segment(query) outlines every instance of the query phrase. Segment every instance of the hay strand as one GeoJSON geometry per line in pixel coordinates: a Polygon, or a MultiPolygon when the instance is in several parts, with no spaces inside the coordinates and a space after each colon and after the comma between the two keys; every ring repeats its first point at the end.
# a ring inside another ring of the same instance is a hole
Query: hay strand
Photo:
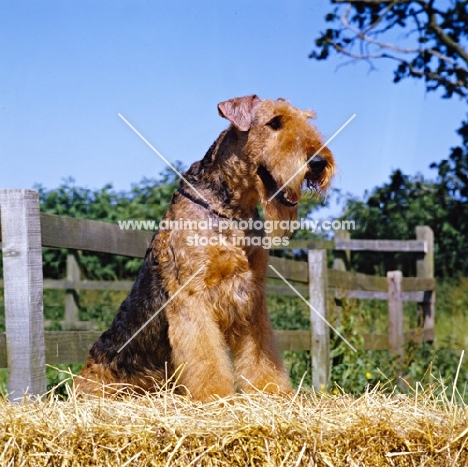
{"type": "Polygon", "coordinates": [[[231,466],[334,466],[435,466],[468,465],[468,411],[466,406],[454,404],[440,387],[423,388],[419,385],[412,396],[385,393],[381,388],[375,388],[358,397],[342,394],[317,393],[302,389],[289,398],[262,394],[240,395],[206,404],[195,403],[167,390],[158,395],[123,396],[119,401],[94,397],[79,398],[69,389],[69,399],[61,400],[52,393],[41,399],[12,403],[3,396],[0,400],[0,464],[8,466],[231,466]]]}

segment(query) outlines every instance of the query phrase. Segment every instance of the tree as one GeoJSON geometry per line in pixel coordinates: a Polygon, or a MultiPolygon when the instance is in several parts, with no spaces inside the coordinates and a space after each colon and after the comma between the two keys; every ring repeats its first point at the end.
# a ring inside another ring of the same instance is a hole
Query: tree
{"type": "Polygon", "coordinates": [[[327,59],[333,51],[354,61],[365,60],[372,68],[375,60],[386,59],[395,61],[397,65],[394,74],[394,83],[408,77],[425,80],[427,90],[432,91],[441,88],[444,92],[444,97],[448,98],[456,94],[466,99],[468,95],[468,54],[463,45],[467,43],[468,35],[468,1],[408,0],[331,0],[337,7],[326,16],[326,21],[334,25],[320,35],[316,42],[316,48],[309,57],[319,60],[327,59]]]}
{"type": "MultiPolygon", "coordinates": [[[[325,18],[331,26],[318,37],[315,50],[309,55],[312,59],[325,60],[334,52],[353,61],[366,61],[372,69],[375,61],[385,59],[395,61],[394,82],[398,82],[405,78],[423,79],[428,91],[442,90],[444,99],[458,96],[468,103],[468,53],[465,47],[468,43],[468,1],[416,0],[331,0],[335,7],[325,18]]],[[[418,176],[412,177],[396,171],[392,174],[390,183],[376,188],[362,202],[356,199],[348,200],[345,213],[353,218],[362,226],[356,235],[370,238],[411,238],[414,234],[414,227],[419,224],[429,224],[436,234],[436,274],[445,276],[468,275],[468,262],[465,258],[468,244],[468,121],[464,121],[458,131],[462,139],[462,146],[452,148],[448,158],[430,166],[438,172],[433,182],[418,176]]],[[[401,266],[407,273],[409,265],[399,263],[400,257],[385,258],[381,255],[373,255],[373,262],[380,270],[401,266]]],[[[369,270],[369,262],[359,255],[355,255],[360,267],[369,270]]]]}

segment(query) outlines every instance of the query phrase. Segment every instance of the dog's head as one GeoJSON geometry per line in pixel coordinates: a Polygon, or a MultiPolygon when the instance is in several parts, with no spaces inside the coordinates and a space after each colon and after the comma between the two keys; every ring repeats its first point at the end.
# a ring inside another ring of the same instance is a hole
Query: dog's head
{"type": "Polygon", "coordinates": [[[335,169],[335,161],[329,149],[323,145],[323,137],[307,120],[314,117],[313,112],[297,109],[282,98],[276,101],[259,99],[256,95],[231,99],[217,105],[220,115],[228,119],[243,139],[245,146],[243,152],[249,157],[256,174],[258,191],[267,220],[292,220],[297,218],[297,205],[302,193],[302,188],[306,186],[318,192],[325,191],[330,185],[335,169]]]}

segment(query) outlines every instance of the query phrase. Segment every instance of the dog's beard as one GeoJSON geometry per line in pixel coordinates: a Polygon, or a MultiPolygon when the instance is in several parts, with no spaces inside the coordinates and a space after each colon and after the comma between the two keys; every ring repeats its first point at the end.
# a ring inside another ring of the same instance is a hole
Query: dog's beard
{"type": "Polygon", "coordinates": [[[272,173],[264,166],[260,166],[257,171],[260,181],[259,189],[261,196],[260,195],[265,221],[269,223],[266,233],[270,238],[277,237],[283,238],[291,236],[293,232],[291,222],[297,220],[298,215],[297,208],[297,203],[299,200],[301,191],[299,186],[284,186],[282,178],[276,179],[272,173]]]}
{"type": "Polygon", "coordinates": [[[265,221],[269,221],[271,228],[266,234],[269,238],[278,237],[282,238],[285,237],[290,237],[294,231],[291,228],[292,221],[297,220],[298,214],[297,207],[289,207],[273,199],[274,200],[262,202],[265,221]]]}

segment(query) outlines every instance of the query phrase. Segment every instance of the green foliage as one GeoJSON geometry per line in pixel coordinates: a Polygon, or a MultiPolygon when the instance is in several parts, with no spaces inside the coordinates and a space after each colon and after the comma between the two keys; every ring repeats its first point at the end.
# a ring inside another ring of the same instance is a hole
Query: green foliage
{"type": "Polygon", "coordinates": [[[83,364],[76,364],[68,365],[63,364],[59,365],[53,366],[48,365],[46,368],[47,392],[53,390],[54,394],[64,399],[68,399],[68,394],[67,389],[69,389],[71,385],[71,381],[72,375],[78,374],[83,366],[83,364]]]}
{"type": "MultiPolygon", "coordinates": [[[[267,297],[267,304],[269,312],[274,328],[284,330],[295,330],[310,329],[309,308],[300,298],[275,295],[271,295],[267,297]]],[[[301,384],[307,387],[311,387],[311,360],[310,351],[283,351],[282,357],[289,372],[293,386],[297,387],[301,384]]]]}
{"type": "MultiPolygon", "coordinates": [[[[378,333],[386,333],[386,313],[381,311],[386,307],[386,302],[369,301],[343,300],[337,319],[339,320],[338,329],[357,350],[355,353],[346,343],[333,333],[331,335],[331,345],[333,361],[331,372],[331,381],[337,391],[342,390],[347,393],[360,394],[369,386],[383,385],[388,391],[399,392],[412,392],[419,383],[425,386],[443,382],[449,396],[453,392],[455,375],[459,371],[457,390],[467,401],[468,397],[465,386],[468,381],[468,367],[464,364],[460,366],[460,350],[455,350],[454,341],[450,335],[437,332],[435,345],[424,343],[420,346],[410,342],[406,344],[402,363],[403,373],[400,380],[397,375],[398,360],[386,350],[374,351],[364,349],[364,334],[376,327],[382,329],[378,333]]],[[[449,299],[462,293],[464,284],[460,283],[443,284],[438,290],[444,290],[449,299]]],[[[467,330],[468,300],[465,293],[465,309],[456,313],[458,327],[464,332],[467,330]]],[[[454,314],[451,309],[439,305],[438,310],[439,322],[454,314]]],[[[406,320],[405,329],[415,328],[417,323],[415,317],[408,319],[409,310],[405,309],[406,320]]]]}
{"type": "MultiPolygon", "coordinates": [[[[332,332],[330,336],[330,344],[332,363],[331,373],[330,377],[332,386],[337,385],[346,392],[357,393],[362,393],[370,382],[370,380],[375,378],[374,369],[366,351],[363,350],[364,346],[364,340],[362,322],[364,315],[362,306],[356,306],[356,301],[351,301],[343,300],[341,302],[342,306],[338,315],[332,320],[335,327],[357,351],[356,353],[341,337],[332,332]]],[[[329,309],[333,306],[333,302],[329,309]]]]}

